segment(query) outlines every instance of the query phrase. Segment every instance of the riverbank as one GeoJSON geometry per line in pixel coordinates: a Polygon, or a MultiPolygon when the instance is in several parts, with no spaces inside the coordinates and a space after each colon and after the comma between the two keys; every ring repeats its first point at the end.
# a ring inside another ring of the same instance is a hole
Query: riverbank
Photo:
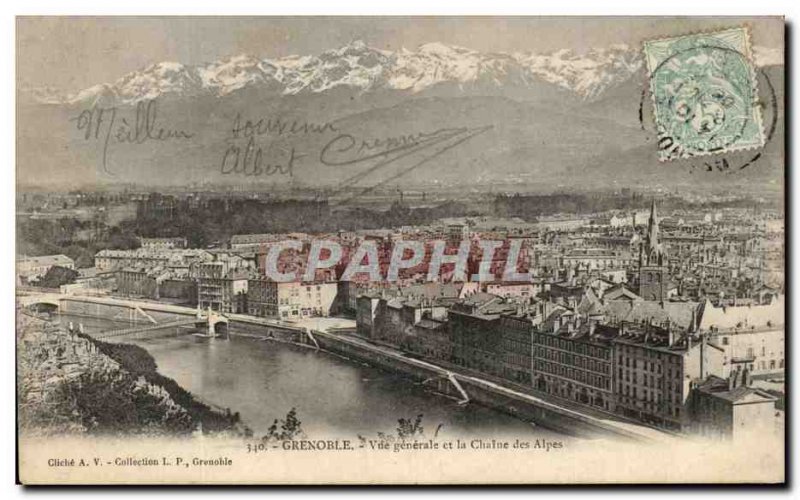
{"type": "Polygon", "coordinates": [[[182,388],[173,380],[158,373],[155,361],[146,351],[134,345],[113,345],[98,341],[89,336],[70,332],[48,319],[20,313],[17,319],[17,369],[20,431],[26,435],[70,435],[74,434],[113,435],[187,436],[199,432],[244,436],[249,433],[237,415],[210,407],[182,388]]]}
{"type": "MultiPolygon", "coordinates": [[[[270,319],[229,313],[229,334],[304,344],[308,347],[319,348],[411,379],[417,383],[424,383],[429,390],[490,408],[562,433],[581,436],[609,436],[640,440],[668,440],[671,435],[608,415],[600,415],[513,387],[477,374],[462,372],[459,368],[441,366],[436,363],[413,358],[397,350],[382,346],[337,330],[337,324],[347,321],[334,318],[321,318],[306,324],[290,324],[270,319]]],[[[60,298],[64,310],[70,314],[95,314],[102,317],[126,317],[132,304],[145,310],[160,322],[196,314],[195,310],[151,302],[132,302],[121,299],[68,296],[60,298]]]]}
{"type": "Polygon", "coordinates": [[[149,383],[162,388],[169,394],[173,401],[187,411],[196,427],[201,429],[205,433],[231,433],[236,435],[249,436],[253,434],[242,422],[238,412],[233,412],[229,409],[214,408],[203,402],[172,379],[161,374],[153,357],[143,348],[134,344],[104,342],[93,338],[89,335],[78,334],[86,338],[96,346],[98,350],[116,362],[124,369],[136,377],[142,377],[149,383]]]}

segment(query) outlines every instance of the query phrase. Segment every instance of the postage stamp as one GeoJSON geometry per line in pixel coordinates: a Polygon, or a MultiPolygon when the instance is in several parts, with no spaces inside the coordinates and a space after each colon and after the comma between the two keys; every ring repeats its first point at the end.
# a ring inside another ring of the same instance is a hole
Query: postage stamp
{"type": "Polygon", "coordinates": [[[762,147],[764,143],[762,118],[758,102],[757,84],[747,27],[738,27],[722,31],[696,34],[644,42],[644,53],[647,64],[649,83],[654,105],[654,113],[658,134],[658,160],[665,161],[762,147]]]}

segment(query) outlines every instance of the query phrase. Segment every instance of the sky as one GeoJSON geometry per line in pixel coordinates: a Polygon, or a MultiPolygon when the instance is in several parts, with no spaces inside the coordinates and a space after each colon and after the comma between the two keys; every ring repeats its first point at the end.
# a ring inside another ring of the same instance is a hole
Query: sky
{"type": "Polygon", "coordinates": [[[296,54],[317,54],[359,39],[376,49],[397,50],[403,47],[413,50],[423,43],[436,42],[462,46],[485,52],[544,52],[567,48],[581,54],[592,48],[621,43],[636,46],[646,39],[747,24],[751,26],[753,45],[771,48],[783,48],[784,27],[782,18],[667,18],[648,17],[624,18],[561,17],[557,18],[531,17],[386,17],[374,18],[340,17],[17,17],[17,81],[21,87],[50,87],[66,92],[74,92],[99,83],[111,82],[128,73],[160,61],[174,61],[186,64],[199,64],[238,54],[250,54],[264,59],[296,54]]]}

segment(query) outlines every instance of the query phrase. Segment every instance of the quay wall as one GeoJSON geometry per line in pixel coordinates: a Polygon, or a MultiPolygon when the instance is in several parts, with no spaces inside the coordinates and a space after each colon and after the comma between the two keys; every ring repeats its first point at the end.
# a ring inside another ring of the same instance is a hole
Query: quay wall
{"type": "Polygon", "coordinates": [[[368,363],[374,366],[403,374],[442,394],[461,400],[462,394],[447,377],[450,372],[469,397],[469,401],[483,405],[564,434],[581,437],[611,437],[618,439],[643,440],[643,436],[597,420],[573,411],[567,411],[554,404],[543,402],[534,402],[507,392],[500,391],[488,384],[480,381],[413,358],[384,352],[376,348],[330,333],[314,331],[313,334],[320,347],[326,350],[368,363]]]}
{"type": "MultiPolygon", "coordinates": [[[[481,404],[562,433],[576,436],[609,437],[642,440],[644,436],[576,411],[567,410],[555,404],[525,397],[477,378],[453,372],[439,366],[345,336],[328,332],[312,330],[309,335],[306,329],[261,318],[246,317],[239,315],[230,315],[231,336],[253,337],[303,345],[328,351],[393,372],[406,376],[441,394],[459,400],[463,399],[462,389],[467,394],[470,402],[481,404]],[[454,385],[453,378],[457,381],[460,389],[454,385]]],[[[128,321],[134,314],[139,322],[149,320],[131,308],[121,304],[66,298],[62,299],[61,310],[68,313],[128,321]]],[[[154,303],[140,306],[147,314],[160,322],[187,318],[195,315],[195,309],[154,303]]]]}

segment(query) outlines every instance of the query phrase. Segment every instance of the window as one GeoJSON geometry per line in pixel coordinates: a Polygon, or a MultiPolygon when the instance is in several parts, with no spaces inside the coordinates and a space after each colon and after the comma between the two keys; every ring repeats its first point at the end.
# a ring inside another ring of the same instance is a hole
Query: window
{"type": "Polygon", "coordinates": [[[728,337],[722,337],[722,345],[729,345],[729,342],[728,337]]]}

